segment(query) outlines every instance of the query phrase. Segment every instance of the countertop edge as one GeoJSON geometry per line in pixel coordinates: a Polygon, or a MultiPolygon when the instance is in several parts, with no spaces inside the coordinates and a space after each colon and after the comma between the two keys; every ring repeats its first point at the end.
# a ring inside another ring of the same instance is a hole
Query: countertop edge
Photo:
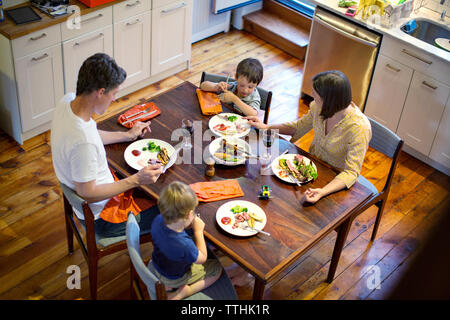
{"type": "Polygon", "coordinates": [[[340,8],[338,5],[338,0],[308,0],[318,6],[334,13],[348,20],[353,22],[382,34],[383,36],[387,35],[392,37],[418,49],[422,50],[429,54],[446,62],[450,62],[450,53],[415,38],[404,33],[400,28],[404,24],[414,18],[424,18],[432,20],[440,24],[445,25],[439,21],[439,15],[438,13],[423,7],[416,13],[412,12],[410,16],[406,18],[402,18],[391,28],[387,28],[380,25],[372,24],[368,23],[360,18],[361,13],[354,17],[350,17],[345,15],[346,8],[340,8]]]}
{"type": "MultiPolygon", "coordinates": [[[[48,27],[62,23],[69,19],[72,15],[68,14],[57,18],[53,18],[32,6],[32,8],[42,19],[38,21],[20,25],[16,25],[5,13],[5,20],[2,22],[0,22],[0,33],[8,39],[13,40],[34,32],[44,29],[48,27]],[[17,27],[16,31],[12,32],[8,30],[15,27],[17,27]]],[[[91,8],[78,1],[74,0],[70,0],[69,5],[77,5],[80,9],[80,16],[120,3],[127,0],[117,0],[113,1],[97,6],[91,8]]],[[[27,2],[15,6],[4,9],[5,10],[31,5],[27,2]]]]}

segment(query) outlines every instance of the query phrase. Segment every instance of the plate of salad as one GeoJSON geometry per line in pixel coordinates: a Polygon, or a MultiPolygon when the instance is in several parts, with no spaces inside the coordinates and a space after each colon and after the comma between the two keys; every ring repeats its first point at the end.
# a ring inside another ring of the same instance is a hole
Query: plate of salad
{"type": "Polygon", "coordinates": [[[308,158],[304,156],[297,154],[285,154],[278,157],[273,161],[271,165],[273,173],[279,178],[284,181],[289,183],[296,184],[296,180],[297,181],[303,184],[311,181],[317,178],[318,175],[316,165],[308,158]]]}
{"type": "Polygon", "coordinates": [[[218,225],[225,231],[236,236],[251,236],[259,233],[253,229],[261,230],[266,226],[267,218],[263,209],[257,205],[251,202],[243,200],[234,200],[225,203],[216,211],[216,220],[218,225]]]}
{"type": "Polygon", "coordinates": [[[241,137],[245,136],[249,133],[251,128],[247,120],[243,119],[241,115],[233,113],[221,113],[214,116],[209,120],[209,127],[212,132],[216,135],[220,137],[228,137],[232,136],[237,137],[241,137]]]}
{"type": "MultiPolygon", "coordinates": [[[[155,160],[160,162],[162,166],[166,165],[171,157],[174,156],[176,160],[177,154],[173,146],[166,142],[158,139],[142,139],[132,143],[125,149],[124,154],[124,158],[128,165],[136,170],[140,170],[146,166],[151,159],[155,160]]],[[[172,161],[172,165],[175,162],[175,161],[172,161]]]]}

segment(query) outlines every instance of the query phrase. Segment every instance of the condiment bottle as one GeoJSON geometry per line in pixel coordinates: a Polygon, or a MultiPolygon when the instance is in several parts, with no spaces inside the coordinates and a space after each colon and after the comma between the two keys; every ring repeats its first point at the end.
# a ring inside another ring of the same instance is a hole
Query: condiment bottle
{"type": "Polygon", "coordinates": [[[206,158],[208,159],[205,159],[206,168],[205,170],[205,174],[210,177],[214,176],[215,172],[215,167],[214,169],[215,161],[215,160],[211,158],[206,158]]]}

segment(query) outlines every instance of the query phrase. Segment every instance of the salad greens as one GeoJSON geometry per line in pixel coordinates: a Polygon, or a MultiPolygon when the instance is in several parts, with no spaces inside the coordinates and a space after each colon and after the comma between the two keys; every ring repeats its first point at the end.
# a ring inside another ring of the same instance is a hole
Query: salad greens
{"type": "Polygon", "coordinates": [[[248,212],[248,209],[246,207],[242,207],[238,205],[234,206],[236,207],[231,208],[231,211],[236,214],[239,213],[244,212],[248,212]]]}
{"type": "Polygon", "coordinates": [[[147,147],[143,147],[142,151],[146,151],[148,150],[150,152],[160,152],[161,149],[159,145],[156,145],[153,141],[148,143],[147,147]]]}
{"type": "Polygon", "coordinates": [[[228,121],[233,122],[239,118],[236,116],[229,116],[228,119],[228,121]]]}

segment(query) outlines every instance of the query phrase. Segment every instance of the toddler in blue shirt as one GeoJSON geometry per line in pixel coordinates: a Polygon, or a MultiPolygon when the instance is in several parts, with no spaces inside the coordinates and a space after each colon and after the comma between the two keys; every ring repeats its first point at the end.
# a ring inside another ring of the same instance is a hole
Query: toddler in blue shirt
{"type": "Polygon", "coordinates": [[[150,268],[170,292],[168,292],[168,298],[176,300],[185,298],[204,289],[219,279],[222,269],[220,262],[216,259],[207,259],[207,249],[203,233],[205,224],[194,212],[198,202],[195,192],[186,184],[179,182],[173,182],[162,190],[157,204],[161,213],[153,220],[151,230],[154,246],[150,268]],[[193,240],[185,230],[192,227],[193,233],[193,240]]]}

